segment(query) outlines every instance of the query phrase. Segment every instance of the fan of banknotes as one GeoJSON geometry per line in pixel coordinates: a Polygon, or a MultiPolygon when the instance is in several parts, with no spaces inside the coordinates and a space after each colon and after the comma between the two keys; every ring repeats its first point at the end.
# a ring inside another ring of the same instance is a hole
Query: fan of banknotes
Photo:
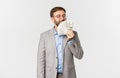
{"type": "Polygon", "coordinates": [[[61,22],[59,25],[57,30],[59,35],[66,35],[67,34],[67,30],[73,30],[73,22],[69,21],[66,20],[66,21],[61,22]]]}

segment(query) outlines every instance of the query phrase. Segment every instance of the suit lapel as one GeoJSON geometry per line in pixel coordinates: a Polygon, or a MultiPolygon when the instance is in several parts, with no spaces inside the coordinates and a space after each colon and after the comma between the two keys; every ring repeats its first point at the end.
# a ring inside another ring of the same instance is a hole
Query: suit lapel
{"type": "Polygon", "coordinates": [[[65,35],[63,38],[63,51],[65,47],[67,42],[67,37],[65,35]]]}
{"type": "Polygon", "coordinates": [[[54,30],[53,27],[50,31],[49,35],[50,35],[51,40],[49,41],[53,44],[49,45],[52,46],[56,56],[57,56],[57,54],[56,43],[54,35],[54,30]]]}

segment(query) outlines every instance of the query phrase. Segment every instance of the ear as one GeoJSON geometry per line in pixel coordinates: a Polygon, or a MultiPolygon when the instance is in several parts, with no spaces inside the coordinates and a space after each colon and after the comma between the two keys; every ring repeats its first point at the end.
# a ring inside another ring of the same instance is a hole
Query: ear
{"type": "Polygon", "coordinates": [[[51,16],[51,21],[54,22],[54,18],[52,17],[51,16]]]}

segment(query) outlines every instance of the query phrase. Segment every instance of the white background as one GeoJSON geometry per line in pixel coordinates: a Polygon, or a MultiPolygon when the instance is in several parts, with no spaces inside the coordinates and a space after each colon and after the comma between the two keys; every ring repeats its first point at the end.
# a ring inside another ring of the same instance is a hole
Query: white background
{"type": "Polygon", "coordinates": [[[83,59],[79,60],[75,59],[76,70],[77,74],[77,78],[120,78],[120,60],[119,62],[120,56],[120,51],[119,47],[120,39],[120,26],[120,1],[118,0],[73,0],[69,1],[51,0],[0,0],[0,78],[36,78],[37,55],[38,45],[39,40],[40,36],[39,36],[41,32],[45,31],[53,27],[53,23],[51,21],[49,14],[50,10],[55,6],[60,6],[64,7],[67,11],[67,13],[68,19],[72,20],[74,23],[74,29],[78,32],[82,47],[83,47],[84,51],[84,55],[83,59]]]}

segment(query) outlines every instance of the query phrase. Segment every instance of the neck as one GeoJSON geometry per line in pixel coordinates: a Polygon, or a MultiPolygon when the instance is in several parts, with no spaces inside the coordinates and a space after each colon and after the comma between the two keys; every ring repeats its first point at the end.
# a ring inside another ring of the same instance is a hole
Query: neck
{"type": "Polygon", "coordinates": [[[54,27],[56,32],[57,31],[57,27],[59,26],[55,25],[54,27]]]}

